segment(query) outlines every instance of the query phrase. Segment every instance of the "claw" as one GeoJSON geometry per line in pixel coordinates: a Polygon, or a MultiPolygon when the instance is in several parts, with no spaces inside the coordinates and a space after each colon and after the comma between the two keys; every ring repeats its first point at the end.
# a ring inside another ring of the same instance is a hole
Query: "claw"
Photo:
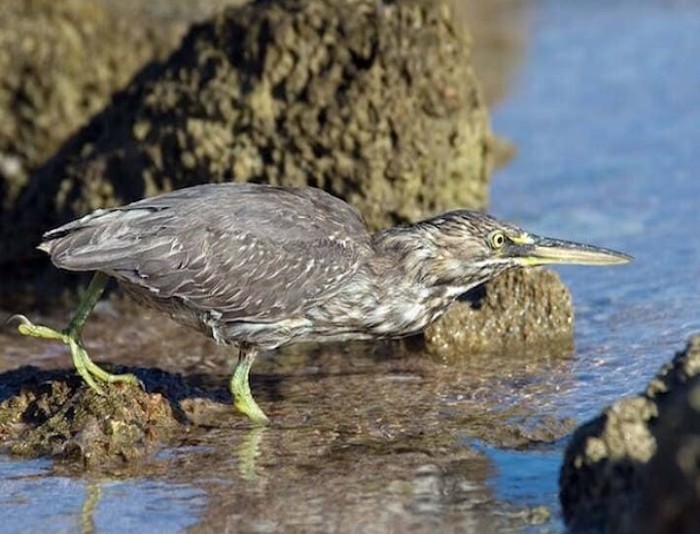
{"type": "Polygon", "coordinates": [[[20,327],[22,325],[28,326],[33,324],[32,323],[26,316],[20,314],[16,314],[11,316],[6,320],[5,325],[10,325],[14,322],[15,322],[19,323],[20,327]]]}
{"type": "Polygon", "coordinates": [[[68,336],[62,332],[60,332],[48,327],[34,324],[25,316],[17,314],[11,317],[8,321],[16,320],[20,323],[17,328],[20,334],[33,337],[44,339],[59,341],[67,343],[68,336]]]}

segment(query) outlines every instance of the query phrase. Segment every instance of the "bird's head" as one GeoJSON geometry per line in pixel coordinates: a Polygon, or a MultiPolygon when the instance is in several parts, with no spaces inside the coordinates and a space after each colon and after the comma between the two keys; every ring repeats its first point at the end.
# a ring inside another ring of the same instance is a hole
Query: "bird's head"
{"type": "Polygon", "coordinates": [[[612,250],[574,242],[533,235],[514,225],[500,221],[484,213],[466,210],[457,210],[405,227],[404,238],[409,233],[409,240],[403,242],[408,269],[413,271],[423,282],[432,286],[439,285],[453,287],[457,291],[467,290],[486,281],[511,268],[554,264],[608,265],[626,263],[631,260],[630,256],[612,250]]]}

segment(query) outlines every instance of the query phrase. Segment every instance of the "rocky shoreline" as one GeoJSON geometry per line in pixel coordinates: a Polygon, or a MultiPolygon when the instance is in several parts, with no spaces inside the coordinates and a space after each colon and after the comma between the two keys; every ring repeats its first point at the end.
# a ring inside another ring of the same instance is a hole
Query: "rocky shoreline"
{"type": "MultiPolygon", "coordinates": [[[[408,221],[455,206],[486,209],[490,175],[500,148],[490,128],[487,104],[494,95],[485,95],[473,67],[473,46],[465,26],[456,24],[448,2],[405,0],[386,4],[369,0],[304,2],[297,0],[249,3],[208,1],[189,3],[176,18],[162,17],[155,4],[147,14],[104,0],[7,2],[0,7],[0,64],[5,76],[0,95],[0,258],[2,310],[15,312],[19,303],[48,307],[65,291],[74,300],[75,280],[50,267],[33,249],[43,231],[92,210],[207,181],[249,181],[321,187],[359,207],[372,229],[408,221]]],[[[700,523],[698,477],[700,337],[694,337],[638,397],[623,399],[574,432],[561,469],[560,494],[565,522],[572,531],[646,532],[689,532],[700,523]]],[[[142,378],[147,388],[114,388],[106,398],[97,397],[75,378],[71,368],[44,371],[28,366],[3,373],[0,404],[0,435],[5,450],[23,456],[51,456],[83,470],[136,464],[164,446],[183,443],[194,425],[219,419],[230,401],[223,387],[190,380],[186,365],[162,372],[158,357],[140,369],[138,359],[125,363],[142,378]]],[[[573,348],[573,311],[570,294],[554,272],[540,269],[511,273],[493,281],[455,307],[420,338],[399,343],[388,352],[418,350],[458,371],[467,354],[535,350],[565,363],[573,348]]],[[[545,423],[530,434],[488,414],[491,404],[475,404],[475,416],[454,424],[452,439],[463,425],[474,429],[478,439],[509,445],[558,440],[571,430],[568,422],[545,423]]],[[[417,450],[428,451],[436,444],[403,412],[385,425],[399,436],[409,436],[417,450]]],[[[290,372],[285,384],[267,381],[268,402],[298,388],[290,372]]],[[[473,388],[490,377],[480,369],[469,369],[461,378],[473,388]]],[[[123,307],[118,324],[140,323],[140,313],[123,307]]],[[[447,378],[432,384],[434,396],[464,395],[444,387],[447,378]]],[[[408,358],[406,376],[430,374],[408,358]]],[[[384,433],[370,423],[360,430],[364,438],[384,433]]],[[[120,362],[101,336],[103,356],[120,362]]],[[[330,435],[346,432],[322,417],[330,435]]],[[[418,409],[416,390],[402,404],[418,409]]],[[[385,397],[397,398],[396,412],[401,412],[400,388],[385,397]]],[[[437,448],[454,452],[446,437],[437,448]]],[[[353,389],[329,392],[342,399],[353,389]]],[[[284,424],[299,424],[286,412],[284,424]]],[[[512,368],[504,361],[504,376],[512,368]]]]}
{"type": "MultiPolygon", "coordinates": [[[[114,206],[162,191],[208,181],[249,180],[285,185],[318,185],[358,207],[371,228],[410,221],[454,206],[485,209],[494,148],[484,96],[472,68],[472,48],[465,26],[455,24],[449,3],[415,0],[380,5],[373,0],[304,2],[293,0],[228,6],[190,28],[178,46],[165,53],[183,29],[175,23],[157,34],[141,32],[135,24],[126,24],[109,3],[74,0],[57,9],[52,2],[36,3],[33,11],[9,11],[10,15],[29,21],[40,16],[58,29],[51,35],[59,51],[70,32],[57,30],[73,25],[82,50],[116,18],[114,39],[123,44],[100,48],[106,54],[131,54],[131,45],[140,49],[128,62],[106,55],[106,66],[120,64],[119,75],[102,83],[94,106],[77,113],[59,129],[48,123],[44,130],[25,129],[21,136],[0,133],[2,152],[22,161],[22,179],[4,174],[0,267],[5,307],[17,302],[21,287],[40,303],[61,291],[69,277],[48,265],[33,249],[43,231],[96,208],[114,206]],[[41,154],[32,159],[12,138],[46,137],[41,154]]],[[[447,361],[477,351],[556,344],[558,354],[572,351],[573,315],[569,293],[553,272],[512,273],[483,287],[473,301],[456,306],[444,320],[430,329],[420,342],[433,357],[447,361]]],[[[5,402],[5,420],[28,419],[23,409],[33,404],[53,405],[31,386],[22,402],[5,402]]],[[[67,84],[43,77],[48,108],[63,96],[52,91],[67,84]]],[[[3,113],[45,114],[36,98],[30,108],[5,107],[3,113]]],[[[32,65],[32,72],[43,73],[42,55],[28,56],[16,65],[32,65]]],[[[77,392],[55,384],[56,407],[77,392]]],[[[52,63],[57,76],[72,72],[67,65],[52,63]]],[[[43,440],[24,438],[23,452],[43,440]]],[[[19,82],[8,90],[16,101],[19,82]]],[[[84,92],[83,84],[75,83],[70,91],[84,92]]],[[[75,428],[62,433],[91,435],[75,428]]],[[[54,379],[70,384],[69,375],[54,379]]],[[[38,447],[39,455],[54,450],[38,447]]],[[[93,420],[103,419],[99,408],[93,420]]]]}

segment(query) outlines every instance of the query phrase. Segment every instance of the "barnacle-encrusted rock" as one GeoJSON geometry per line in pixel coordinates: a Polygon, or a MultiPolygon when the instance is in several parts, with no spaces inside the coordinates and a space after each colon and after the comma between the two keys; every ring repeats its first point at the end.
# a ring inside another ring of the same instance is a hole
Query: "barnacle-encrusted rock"
{"type": "Polygon", "coordinates": [[[468,358],[470,354],[487,352],[491,353],[537,347],[556,348],[558,354],[569,354],[573,348],[573,308],[570,294],[557,274],[548,269],[518,269],[507,272],[475,290],[462,302],[456,304],[446,312],[442,319],[426,329],[424,336],[426,350],[440,359],[468,358]]]}
{"type": "Polygon", "coordinates": [[[674,357],[649,384],[644,394],[618,401],[595,419],[581,426],[575,433],[567,449],[560,477],[560,496],[567,525],[575,532],[695,532],[700,524],[700,396],[700,336],[696,335],[689,342],[685,350],[674,357]]]}
{"type": "Polygon", "coordinates": [[[408,0],[386,3],[375,0],[283,0],[258,2],[225,10],[207,22],[193,27],[178,50],[160,67],[145,71],[79,134],[70,139],[60,154],[33,176],[10,215],[14,232],[2,232],[2,261],[25,256],[41,231],[99,207],[112,206],[162,191],[211,181],[244,180],[289,185],[319,185],[359,207],[372,228],[415,218],[453,206],[485,207],[491,157],[488,115],[471,70],[469,40],[453,25],[451,12],[443,2],[408,0]]]}
{"type": "Polygon", "coordinates": [[[157,27],[134,23],[127,10],[111,9],[98,0],[14,0],[0,3],[0,183],[0,212],[12,205],[31,172],[53,154],[64,141],[107,104],[113,91],[124,87],[137,70],[148,61],[161,55],[175,44],[177,37],[173,23],[157,27]]]}
{"type": "MultiPolygon", "coordinates": [[[[17,455],[31,457],[48,456],[91,468],[115,468],[143,458],[166,442],[179,423],[168,399],[160,393],[150,394],[135,386],[107,387],[101,395],[90,389],[74,374],[61,371],[47,372],[31,367],[23,367],[3,374],[2,401],[0,405],[0,441],[3,449],[17,455]]],[[[171,399],[177,396],[170,390],[171,399]]]]}

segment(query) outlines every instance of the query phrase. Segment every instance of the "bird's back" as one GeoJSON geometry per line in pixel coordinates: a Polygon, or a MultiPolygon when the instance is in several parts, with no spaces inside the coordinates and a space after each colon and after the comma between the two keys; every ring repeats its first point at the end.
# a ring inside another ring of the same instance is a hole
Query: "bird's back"
{"type": "Polygon", "coordinates": [[[218,323],[235,322],[271,323],[299,316],[305,308],[334,293],[370,253],[370,237],[358,212],[343,201],[315,188],[284,188],[252,184],[207,184],[168,193],[109,210],[101,210],[46,233],[40,248],[49,254],[57,267],[78,271],[102,271],[117,278],[129,291],[186,323],[194,321],[218,323]]]}

